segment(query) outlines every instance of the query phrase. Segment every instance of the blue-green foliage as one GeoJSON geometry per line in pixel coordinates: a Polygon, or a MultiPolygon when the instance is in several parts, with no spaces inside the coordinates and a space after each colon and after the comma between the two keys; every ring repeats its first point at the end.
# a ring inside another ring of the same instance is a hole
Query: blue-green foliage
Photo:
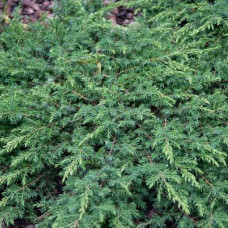
{"type": "Polygon", "coordinates": [[[31,24],[26,29],[18,19],[13,20],[0,36],[0,198],[0,219],[2,223],[13,224],[19,218],[31,221],[41,228],[50,227],[58,228],[69,227],[93,228],[159,227],[219,227],[224,228],[228,227],[228,186],[227,153],[228,137],[227,119],[228,114],[227,91],[228,69],[228,3],[224,0],[219,0],[211,4],[206,1],[146,0],[121,1],[107,7],[102,7],[102,1],[64,0],[56,11],[55,19],[46,22],[31,24]],[[126,27],[112,26],[110,21],[105,19],[106,12],[116,5],[125,5],[141,11],[142,15],[133,24],[126,27]]]}

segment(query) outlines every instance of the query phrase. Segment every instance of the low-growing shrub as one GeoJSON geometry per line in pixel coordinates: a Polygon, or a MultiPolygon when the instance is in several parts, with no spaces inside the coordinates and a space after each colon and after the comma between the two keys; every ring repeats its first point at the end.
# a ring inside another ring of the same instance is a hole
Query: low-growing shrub
{"type": "Polygon", "coordinates": [[[12,224],[16,227],[19,221],[29,221],[41,228],[50,227],[58,228],[67,227],[105,227],[125,228],[130,227],[228,227],[227,137],[228,133],[227,123],[228,105],[227,101],[228,57],[228,4],[226,0],[219,0],[212,3],[205,1],[148,0],[122,1],[104,7],[102,1],[62,0],[53,20],[34,23],[25,28],[16,16],[0,35],[0,207],[0,220],[2,224],[12,224]],[[107,11],[121,5],[132,7],[142,14],[134,23],[125,27],[113,26],[111,22],[105,19],[107,11]]]}

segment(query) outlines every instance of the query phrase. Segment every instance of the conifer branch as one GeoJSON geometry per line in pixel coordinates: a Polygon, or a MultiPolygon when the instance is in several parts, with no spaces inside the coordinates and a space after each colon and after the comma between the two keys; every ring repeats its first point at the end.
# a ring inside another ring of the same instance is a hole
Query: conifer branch
{"type": "Polygon", "coordinates": [[[75,91],[73,91],[71,92],[77,94],[77,95],[85,100],[89,101],[89,99],[81,94],[75,91]]]}
{"type": "Polygon", "coordinates": [[[108,155],[109,153],[109,157],[111,155],[114,148],[115,142],[116,144],[117,137],[115,136],[113,141],[112,143],[111,150],[110,148],[108,155]]]}

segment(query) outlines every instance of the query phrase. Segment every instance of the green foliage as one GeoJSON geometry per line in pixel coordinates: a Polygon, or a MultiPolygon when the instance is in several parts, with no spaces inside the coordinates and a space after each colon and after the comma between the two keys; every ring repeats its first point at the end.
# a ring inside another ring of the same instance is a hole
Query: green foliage
{"type": "Polygon", "coordinates": [[[39,227],[79,227],[83,228],[96,227],[114,227],[118,228],[135,227],[219,227],[224,228],[228,226],[228,180],[227,160],[228,130],[227,124],[228,108],[227,98],[228,60],[228,5],[226,0],[219,0],[212,4],[205,1],[148,0],[121,1],[107,7],[102,6],[102,1],[63,0],[60,7],[56,9],[55,20],[32,24],[25,29],[19,19],[14,19],[0,36],[0,222],[13,225],[19,219],[31,221],[39,227]],[[126,27],[114,26],[104,17],[110,9],[118,4],[133,7],[142,12],[142,16],[137,18],[134,24],[126,27]]]}

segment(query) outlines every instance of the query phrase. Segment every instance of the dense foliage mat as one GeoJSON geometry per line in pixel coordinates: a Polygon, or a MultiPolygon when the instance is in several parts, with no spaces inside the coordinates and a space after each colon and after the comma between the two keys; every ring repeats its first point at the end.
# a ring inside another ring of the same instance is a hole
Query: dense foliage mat
{"type": "Polygon", "coordinates": [[[32,24],[25,28],[17,16],[0,36],[0,211],[0,222],[15,225],[22,220],[30,221],[40,227],[79,227],[83,228],[102,227],[124,228],[129,227],[228,227],[228,180],[227,159],[228,129],[227,125],[228,107],[227,99],[228,59],[228,2],[224,0],[211,2],[205,1],[148,0],[122,1],[104,7],[101,1],[65,0],[57,10],[55,20],[32,24]],[[133,24],[126,27],[112,26],[111,22],[105,19],[107,11],[121,5],[134,9],[142,14],[133,24]]]}

